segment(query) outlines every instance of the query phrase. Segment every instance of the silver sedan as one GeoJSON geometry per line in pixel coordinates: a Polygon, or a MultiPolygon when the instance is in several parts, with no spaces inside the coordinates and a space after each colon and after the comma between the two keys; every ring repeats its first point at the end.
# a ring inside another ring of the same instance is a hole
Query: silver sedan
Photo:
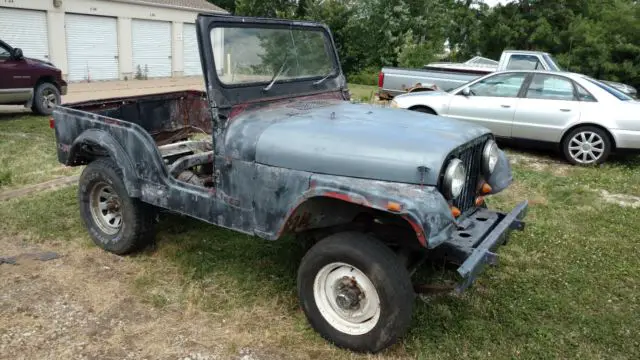
{"type": "Polygon", "coordinates": [[[472,81],[458,88],[448,91],[434,91],[403,94],[395,97],[390,106],[454,118],[483,125],[491,130],[496,137],[517,140],[521,139],[558,146],[571,164],[602,164],[613,151],[640,150],[640,102],[608,85],[584,75],[564,72],[528,71],[506,71],[491,74],[472,81]]]}

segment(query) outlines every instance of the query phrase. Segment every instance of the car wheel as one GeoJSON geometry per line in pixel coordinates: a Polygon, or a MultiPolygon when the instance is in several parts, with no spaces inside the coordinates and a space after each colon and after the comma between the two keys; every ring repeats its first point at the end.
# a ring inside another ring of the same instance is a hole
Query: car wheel
{"type": "Polygon", "coordinates": [[[80,214],[91,237],[95,244],[106,251],[121,255],[137,250],[151,241],[153,237],[155,211],[153,207],[134,198],[129,197],[122,179],[122,172],[110,158],[102,158],[94,161],[87,165],[80,178],[78,193],[80,214]]]}
{"type": "Polygon", "coordinates": [[[575,165],[589,165],[600,164],[606,161],[611,151],[612,146],[610,138],[606,132],[599,128],[591,126],[584,126],[572,130],[565,138],[562,145],[565,157],[569,162],[575,165]]]}
{"type": "Polygon", "coordinates": [[[415,297],[408,272],[394,252],[377,239],[357,232],[345,232],[332,235],[314,245],[304,257],[299,268],[297,280],[300,302],[307,318],[315,330],[323,337],[339,347],[361,352],[377,352],[396,342],[406,331],[410,323],[415,297]]]}
{"type": "Polygon", "coordinates": [[[55,106],[60,104],[61,100],[60,93],[56,86],[50,83],[46,82],[38,85],[35,90],[33,99],[32,110],[37,113],[41,115],[50,115],[55,107],[55,106]]]}
{"type": "Polygon", "coordinates": [[[418,106],[420,107],[416,107],[409,109],[411,110],[424,113],[435,115],[437,115],[435,111],[430,108],[422,106],[418,106]]]}

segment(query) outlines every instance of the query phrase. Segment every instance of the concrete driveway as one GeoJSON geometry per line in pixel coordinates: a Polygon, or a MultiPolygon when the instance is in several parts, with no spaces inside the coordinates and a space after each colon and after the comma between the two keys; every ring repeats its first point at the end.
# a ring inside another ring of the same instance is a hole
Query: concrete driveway
{"type": "MultiPolygon", "coordinates": [[[[70,83],[68,89],[68,94],[62,97],[62,104],[67,103],[116,97],[122,97],[147,94],[186,90],[204,90],[204,81],[202,77],[183,77],[181,78],[169,78],[142,80],[114,81],[99,81],[88,83],[70,83]]],[[[31,111],[23,106],[4,106],[0,105],[0,113],[29,113],[31,111]]]]}

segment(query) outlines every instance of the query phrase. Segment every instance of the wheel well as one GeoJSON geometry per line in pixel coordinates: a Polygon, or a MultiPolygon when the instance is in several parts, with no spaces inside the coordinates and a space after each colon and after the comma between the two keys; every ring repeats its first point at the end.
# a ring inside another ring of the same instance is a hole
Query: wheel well
{"type": "Polygon", "coordinates": [[[67,161],[69,165],[86,165],[94,160],[99,158],[110,157],[108,151],[103,147],[97,144],[88,141],[77,144],[71,149],[70,154],[68,161],[67,161]]]}
{"type": "Polygon", "coordinates": [[[612,146],[612,150],[613,152],[616,148],[615,138],[614,138],[609,130],[602,126],[597,124],[589,123],[581,123],[573,126],[565,131],[560,141],[559,145],[561,150],[564,143],[564,142],[569,134],[574,130],[581,127],[593,127],[597,128],[601,130],[608,136],[612,146]]]}
{"type": "Polygon", "coordinates": [[[280,236],[289,233],[310,235],[318,240],[334,233],[345,231],[358,231],[366,233],[371,233],[386,243],[409,248],[421,248],[415,231],[407,219],[401,216],[339,199],[326,197],[315,197],[307,200],[296,208],[287,218],[280,236]]]}
{"type": "Polygon", "coordinates": [[[428,110],[432,112],[436,115],[437,115],[437,112],[432,108],[428,106],[424,105],[415,105],[413,106],[408,108],[408,110],[415,110],[413,111],[420,109],[424,109],[428,110]]]}
{"type": "Polygon", "coordinates": [[[421,92],[430,91],[434,91],[436,90],[432,88],[422,87],[416,87],[408,90],[407,93],[421,92]]]}
{"type": "Polygon", "coordinates": [[[43,83],[49,83],[53,84],[60,92],[60,89],[57,83],[54,78],[55,77],[49,76],[43,76],[41,77],[40,77],[34,86],[34,91],[43,83]]]}

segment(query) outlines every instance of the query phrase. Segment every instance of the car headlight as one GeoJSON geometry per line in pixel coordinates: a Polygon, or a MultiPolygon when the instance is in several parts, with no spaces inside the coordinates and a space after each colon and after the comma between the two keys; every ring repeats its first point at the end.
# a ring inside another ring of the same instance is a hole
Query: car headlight
{"type": "Polygon", "coordinates": [[[451,160],[444,174],[443,189],[445,193],[445,197],[451,200],[455,199],[461,194],[465,184],[466,178],[466,171],[464,165],[461,160],[457,159],[451,160]]]}
{"type": "Polygon", "coordinates": [[[490,140],[486,142],[483,151],[483,170],[485,175],[488,176],[492,174],[498,161],[499,157],[499,150],[497,145],[494,140],[490,140]]]}
{"type": "Polygon", "coordinates": [[[394,100],[393,99],[390,103],[390,107],[393,108],[399,108],[399,107],[398,103],[394,100]]]}

